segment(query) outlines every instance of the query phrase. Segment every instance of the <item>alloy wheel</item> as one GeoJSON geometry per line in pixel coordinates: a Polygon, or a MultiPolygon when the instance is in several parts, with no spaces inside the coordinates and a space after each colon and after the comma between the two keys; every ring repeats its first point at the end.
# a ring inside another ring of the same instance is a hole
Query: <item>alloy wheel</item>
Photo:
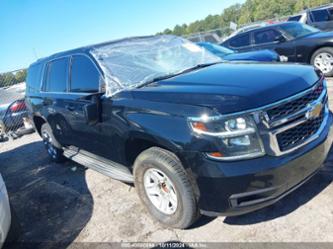
{"type": "Polygon", "coordinates": [[[52,143],[52,137],[47,133],[49,132],[44,131],[43,130],[42,135],[43,142],[46,148],[48,153],[51,157],[55,159],[57,156],[57,150],[52,143]]]}
{"type": "Polygon", "coordinates": [[[145,191],[149,199],[156,208],[161,212],[167,215],[170,215],[176,212],[178,204],[178,199],[176,190],[173,183],[170,179],[165,173],[160,170],[153,168],[149,168],[144,174],[144,185],[145,191]]]}
{"type": "Polygon", "coordinates": [[[331,72],[333,69],[333,55],[329,53],[325,52],[321,53],[320,53],[315,57],[314,61],[314,65],[324,73],[326,74],[327,73],[331,72]]]}

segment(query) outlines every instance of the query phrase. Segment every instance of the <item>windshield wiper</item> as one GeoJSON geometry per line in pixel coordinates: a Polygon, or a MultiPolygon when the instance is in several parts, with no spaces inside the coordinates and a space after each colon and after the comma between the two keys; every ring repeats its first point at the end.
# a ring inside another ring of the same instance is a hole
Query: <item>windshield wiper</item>
{"type": "Polygon", "coordinates": [[[167,79],[183,74],[197,69],[206,67],[217,64],[222,63],[222,61],[220,61],[218,62],[208,63],[198,64],[193,67],[188,68],[176,73],[164,75],[156,77],[151,80],[147,82],[143,83],[137,87],[142,87],[155,82],[167,79]]]}

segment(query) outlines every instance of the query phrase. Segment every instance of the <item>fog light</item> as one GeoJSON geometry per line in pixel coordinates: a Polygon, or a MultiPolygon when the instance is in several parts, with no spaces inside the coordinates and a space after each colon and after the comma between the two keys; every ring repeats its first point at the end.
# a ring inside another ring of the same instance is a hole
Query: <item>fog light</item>
{"type": "Polygon", "coordinates": [[[233,138],[228,139],[228,145],[231,146],[249,146],[251,144],[250,139],[248,135],[245,136],[233,138]]]}

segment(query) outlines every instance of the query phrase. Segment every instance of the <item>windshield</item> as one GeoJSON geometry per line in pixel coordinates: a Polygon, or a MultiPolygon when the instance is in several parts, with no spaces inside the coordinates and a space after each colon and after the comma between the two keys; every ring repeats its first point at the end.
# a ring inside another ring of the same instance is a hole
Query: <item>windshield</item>
{"type": "Polygon", "coordinates": [[[290,23],[283,25],[280,26],[281,29],[293,37],[296,38],[319,32],[319,30],[315,28],[308,25],[295,22],[291,22],[293,23],[290,23]]]}
{"type": "Polygon", "coordinates": [[[103,45],[98,46],[92,49],[91,53],[99,63],[105,74],[107,82],[107,95],[111,95],[126,88],[137,87],[141,85],[152,81],[156,78],[177,74],[181,72],[199,65],[221,62],[221,59],[208,51],[183,38],[169,35],[144,37],[134,38],[130,38],[103,45]]]}

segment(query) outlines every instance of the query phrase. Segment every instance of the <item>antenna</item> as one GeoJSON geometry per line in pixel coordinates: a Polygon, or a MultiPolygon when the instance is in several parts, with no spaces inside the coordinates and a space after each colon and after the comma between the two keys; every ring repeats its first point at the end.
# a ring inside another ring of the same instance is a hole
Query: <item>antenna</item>
{"type": "Polygon", "coordinates": [[[34,55],[37,61],[39,58],[37,54],[37,52],[35,48],[32,48],[34,55]]]}

